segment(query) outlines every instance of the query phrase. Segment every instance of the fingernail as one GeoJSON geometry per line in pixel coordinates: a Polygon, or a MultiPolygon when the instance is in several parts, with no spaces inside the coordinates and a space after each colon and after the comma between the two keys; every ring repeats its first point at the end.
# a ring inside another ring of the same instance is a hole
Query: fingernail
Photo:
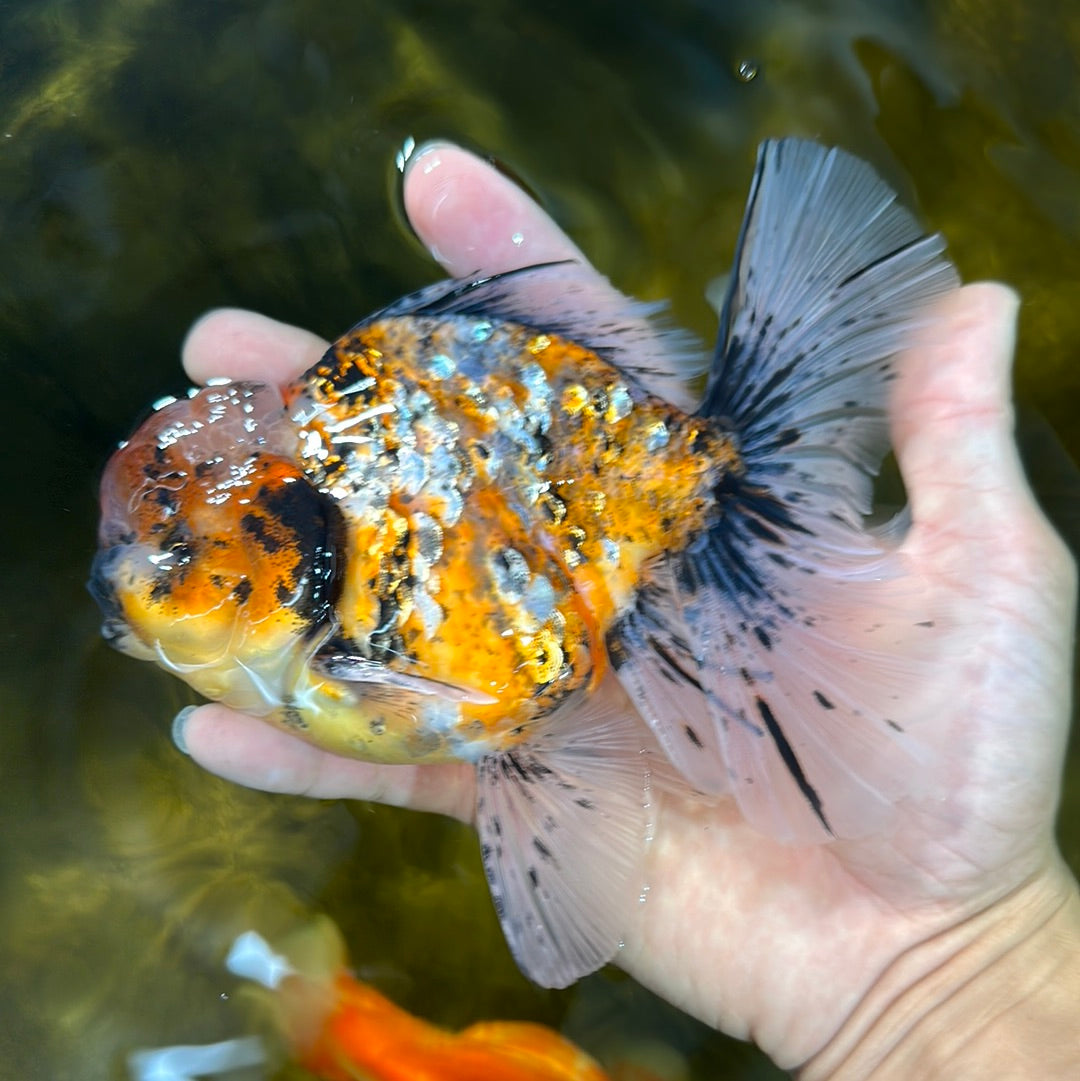
{"type": "Polygon", "coordinates": [[[185,727],[188,720],[197,707],[190,705],[180,710],[176,715],[172,723],[171,735],[175,746],[185,755],[190,755],[185,736],[185,727]]]}
{"type": "Polygon", "coordinates": [[[435,140],[430,140],[417,147],[406,160],[402,171],[406,173],[411,171],[420,166],[424,173],[428,173],[441,166],[443,162],[439,153],[449,146],[445,141],[435,140]]]}

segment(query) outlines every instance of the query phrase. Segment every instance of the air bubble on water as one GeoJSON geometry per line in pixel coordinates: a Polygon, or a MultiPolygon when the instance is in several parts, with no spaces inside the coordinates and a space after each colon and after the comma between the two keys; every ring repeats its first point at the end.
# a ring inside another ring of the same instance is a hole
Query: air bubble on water
{"type": "Polygon", "coordinates": [[[744,59],[737,62],[735,66],[735,74],[738,79],[744,83],[748,83],[755,79],[758,74],[759,70],[758,64],[754,61],[749,59],[744,59]]]}

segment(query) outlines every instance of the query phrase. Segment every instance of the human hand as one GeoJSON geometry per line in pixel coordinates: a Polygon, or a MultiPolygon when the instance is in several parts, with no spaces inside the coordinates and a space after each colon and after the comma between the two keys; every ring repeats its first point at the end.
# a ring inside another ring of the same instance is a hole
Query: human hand
{"type": "MultiPolygon", "coordinates": [[[[947,300],[933,342],[907,357],[893,404],[893,441],[912,505],[912,527],[903,543],[908,565],[963,623],[982,629],[960,664],[937,671],[953,707],[928,723],[930,744],[948,776],[948,796],[907,801],[889,838],[796,848],[772,842],[743,823],[733,803],[703,803],[660,794],[656,835],[649,852],[649,898],[628,933],[618,963],[673,1002],[729,1032],[753,1039],[781,1065],[794,1066],[818,1056],[807,1073],[822,1077],[875,1056],[866,1043],[903,1001],[920,1017],[957,998],[947,975],[978,977],[1003,943],[1024,942],[1075,901],[1075,886],[1056,854],[1051,829],[1068,716],[1069,639],[1075,583],[1071,561],[1029,496],[1012,442],[1008,387],[1016,299],[1000,286],[968,286],[947,300]],[[927,984],[936,971],[945,983],[927,984]]],[[[185,718],[181,741],[201,765],[234,781],[271,790],[375,800],[472,819],[475,786],[471,766],[377,766],[330,756],[267,725],[219,706],[204,706],[185,718]]],[[[490,273],[582,255],[521,191],[475,158],[455,148],[438,147],[412,160],[405,181],[405,206],[420,237],[450,274],[490,273]]],[[[185,346],[184,365],[197,382],[216,374],[284,383],[319,359],[327,344],[307,333],[245,312],[213,312],[194,327],[185,346]]],[[[597,306],[618,302],[610,286],[597,274],[590,284],[597,306]]]]}

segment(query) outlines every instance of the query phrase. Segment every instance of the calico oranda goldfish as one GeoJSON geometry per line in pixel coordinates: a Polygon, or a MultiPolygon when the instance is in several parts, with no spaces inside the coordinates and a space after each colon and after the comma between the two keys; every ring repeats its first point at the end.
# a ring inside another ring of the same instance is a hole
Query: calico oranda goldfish
{"type": "Polygon", "coordinates": [[[157,410],[110,460],[102,479],[100,545],[90,584],[105,613],[104,634],[119,650],[156,662],[211,699],[262,717],[330,751],[379,763],[475,762],[478,775],[476,815],[487,876],[508,941],[525,972],[543,985],[564,985],[613,957],[640,891],[651,763],[642,716],[688,790],[733,796],[753,827],[789,841],[829,840],[879,830],[913,778],[923,666],[936,649],[934,618],[910,619],[911,605],[891,603],[911,587],[891,533],[866,527],[874,475],[887,448],[886,396],[901,352],[933,302],[957,283],[939,237],[926,235],[869,166],[843,152],[796,139],[761,146],[704,393],[695,409],[671,405],[673,339],[633,301],[620,313],[590,311],[579,265],[566,262],[432,286],[374,313],[339,339],[315,366],[287,387],[219,381],[157,410]]]}

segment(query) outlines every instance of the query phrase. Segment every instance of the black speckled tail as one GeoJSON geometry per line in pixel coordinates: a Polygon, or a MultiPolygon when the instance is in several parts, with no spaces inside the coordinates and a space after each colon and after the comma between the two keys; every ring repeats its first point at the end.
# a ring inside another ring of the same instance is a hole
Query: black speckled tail
{"type": "Polygon", "coordinates": [[[891,546],[865,528],[873,480],[887,446],[887,403],[899,356],[934,301],[957,283],[939,237],[927,235],[870,167],[849,155],[796,139],[761,146],[709,381],[699,412],[734,434],[746,472],[725,478],[716,491],[716,522],[682,551],[661,556],[650,566],[633,611],[609,635],[610,652],[619,676],[687,781],[706,792],[733,791],[748,818],[765,831],[792,840],[858,835],[883,822],[911,772],[897,767],[918,745],[904,736],[904,693],[934,650],[909,627],[903,567],[891,546]]]}

